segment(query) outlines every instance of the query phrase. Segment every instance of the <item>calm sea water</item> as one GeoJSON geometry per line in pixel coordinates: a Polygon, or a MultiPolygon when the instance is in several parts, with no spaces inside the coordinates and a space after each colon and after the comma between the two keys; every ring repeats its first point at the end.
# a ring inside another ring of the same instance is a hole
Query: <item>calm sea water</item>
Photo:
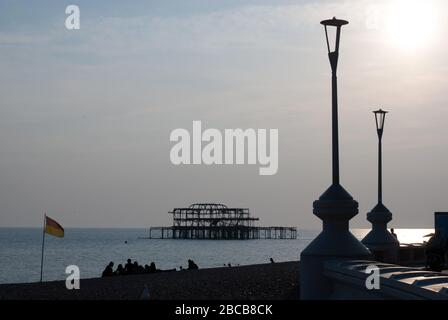
{"type": "MultiPolygon", "coordinates": [[[[165,269],[186,267],[187,259],[192,259],[201,267],[218,267],[228,263],[235,265],[244,265],[262,263],[268,263],[271,256],[276,262],[298,260],[300,253],[306,246],[319,232],[306,230],[298,230],[299,236],[297,240],[255,240],[237,241],[227,240],[223,241],[211,240],[183,240],[139,239],[148,235],[148,229],[66,229],[65,238],[57,238],[47,235],[45,242],[44,273],[44,281],[65,279],[65,267],[72,264],[79,266],[82,278],[98,277],[107,263],[111,261],[115,261],[115,267],[129,258],[136,260],[141,264],[148,264],[153,260],[159,268],[165,269]]],[[[42,230],[37,228],[0,228],[0,283],[37,282],[40,277],[40,270],[42,235],[42,230]]],[[[411,243],[423,242],[423,236],[434,231],[431,229],[396,229],[400,242],[411,243]]],[[[362,238],[368,230],[356,229],[352,231],[358,238],[362,238]]]]}

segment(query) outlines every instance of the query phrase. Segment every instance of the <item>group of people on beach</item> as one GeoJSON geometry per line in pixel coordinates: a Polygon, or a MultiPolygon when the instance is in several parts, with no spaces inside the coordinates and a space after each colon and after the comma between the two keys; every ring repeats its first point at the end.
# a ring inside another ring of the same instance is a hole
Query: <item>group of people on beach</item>
{"type": "MultiPolygon", "coordinates": [[[[113,269],[115,263],[111,261],[105,268],[102,273],[102,277],[107,277],[121,275],[143,274],[147,274],[159,272],[163,272],[176,271],[176,268],[172,269],[165,270],[157,269],[155,263],[151,261],[150,265],[146,264],[144,266],[140,265],[137,261],[132,262],[132,259],[127,259],[127,263],[124,266],[121,264],[118,265],[115,271],[113,269]]],[[[188,266],[187,270],[197,270],[198,268],[197,264],[192,260],[188,258],[188,266]]],[[[182,265],[179,270],[183,270],[182,265]]]]}

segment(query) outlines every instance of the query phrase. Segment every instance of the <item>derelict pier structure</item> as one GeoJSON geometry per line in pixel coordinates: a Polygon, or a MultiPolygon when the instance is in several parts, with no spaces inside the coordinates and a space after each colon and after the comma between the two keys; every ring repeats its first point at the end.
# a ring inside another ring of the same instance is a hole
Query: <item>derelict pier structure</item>
{"type": "Polygon", "coordinates": [[[220,240],[273,239],[297,239],[297,231],[296,227],[284,227],[276,226],[264,227],[256,226],[256,222],[259,218],[250,216],[249,208],[230,208],[222,204],[208,203],[197,203],[185,208],[176,208],[169,212],[173,217],[173,225],[170,227],[151,227],[149,231],[149,238],[168,239],[201,239],[220,240]]]}

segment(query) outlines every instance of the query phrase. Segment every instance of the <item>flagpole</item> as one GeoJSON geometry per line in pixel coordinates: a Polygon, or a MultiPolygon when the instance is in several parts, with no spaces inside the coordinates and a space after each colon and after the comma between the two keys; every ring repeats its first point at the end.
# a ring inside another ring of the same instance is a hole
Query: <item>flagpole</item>
{"type": "Polygon", "coordinates": [[[44,215],[43,231],[42,244],[41,261],[41,267],[40,282],[42,282],[43,278],[43,267],[44,251],[45,233],[46,216],[46,212],[44,215]]]}

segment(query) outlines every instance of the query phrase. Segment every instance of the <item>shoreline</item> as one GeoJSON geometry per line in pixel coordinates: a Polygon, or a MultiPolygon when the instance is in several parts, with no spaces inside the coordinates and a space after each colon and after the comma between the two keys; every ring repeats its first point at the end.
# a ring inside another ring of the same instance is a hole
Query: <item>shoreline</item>
{"type": "Polygon", "coordinates": [[[299,298],[299,262],[295,261],[229,267],[207,268],[196,270],[187,270],[149,274],[115,276],[104,278],[98,278],[80,279],[80,290],[67,290],[63,280],[45,282],[6,284],[0,284],[0,300],[21,300],[25,299],[40,300],[139,300],[146,284],[149,288],[149,300],[290,300],[299,298]]]}

